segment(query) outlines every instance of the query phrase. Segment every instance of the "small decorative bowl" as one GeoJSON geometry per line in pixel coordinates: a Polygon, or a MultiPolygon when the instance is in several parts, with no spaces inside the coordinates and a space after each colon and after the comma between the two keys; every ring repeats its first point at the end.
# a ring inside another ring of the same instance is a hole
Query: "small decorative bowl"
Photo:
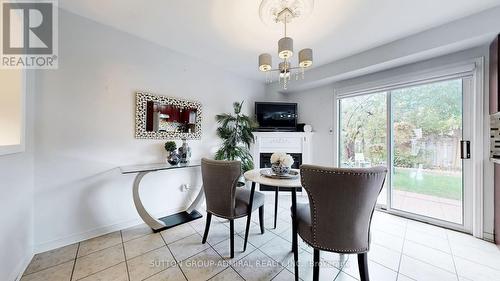
{"type": "Polygon", "coordinates": [[[284,175],[289,173],[291,168],[291,167],[284,166],[277,164],[272,164],[271,166],[271,170],[277,175],[284,175]]]}

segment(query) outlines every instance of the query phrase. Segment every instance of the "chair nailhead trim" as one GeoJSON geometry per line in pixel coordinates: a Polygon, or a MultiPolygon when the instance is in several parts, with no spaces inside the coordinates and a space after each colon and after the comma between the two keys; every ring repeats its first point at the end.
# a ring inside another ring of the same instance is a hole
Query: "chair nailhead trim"
{"type": "MultiPolygon", "coordinates": [[[[301,236],[301,238],[307,242],[312,246],[316,248],[322,249],[334,252],[346,252],[350,253],[365,252],[369,249],[365,248],[359,249],[353,249],[345,250],[335,249],[318,245],[316,238],[316,229],[317,225],[316,206],[314,198],[311,192],[308,192],[307,193],[311,203],[312,209],[312,220],[313,218],[312,227],[312,231],[311,229],[313,241],[309,241],[301,236]]],[[[308,171],[326,174],[352,175],[378,175],[386,172],[378,172],[360,173],[342,172],[332,171],[313,169],[301,168],[302,171],[308,171]]],[[[308,191],[305,178],[304,173],[301,172],[301,182],[303,187],[308,191]]]]}
{"type": "Polygon", "coordinates": [[[356,249],[336,249],[322,246],[312,242],[307,239],[306,239],[299,234],[299,236],[311,246],[318,249],[334,252],[354,253],[364,252],[368,251],[368,248],[356,249]]]}

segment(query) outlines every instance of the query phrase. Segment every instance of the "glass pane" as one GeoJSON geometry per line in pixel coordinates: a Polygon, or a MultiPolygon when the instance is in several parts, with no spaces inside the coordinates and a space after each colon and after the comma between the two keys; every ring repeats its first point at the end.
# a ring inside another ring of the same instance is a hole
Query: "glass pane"
{"type": "Polygon", "coordinates": [[[443,220],[455,223],[462,224],[463,187],[462,172],[462,162],[460,156],[460,142],[462,138],[462,79],[453,80],[396,90],[391,93],[393,124],[393,147],[392,208],[416,214],[443,220]]]}
{"type": "MultiPolygon", "coordinates": [[[[386,92],[346,98],[339,100],[340,114],[339,163],[341,167],[367,167],[379,165],[387,166],[387,119],[386,92]]],[[[387,196],[386,189],[384,186],[378,200],[378,204],[385,205],[387,196]]]]}

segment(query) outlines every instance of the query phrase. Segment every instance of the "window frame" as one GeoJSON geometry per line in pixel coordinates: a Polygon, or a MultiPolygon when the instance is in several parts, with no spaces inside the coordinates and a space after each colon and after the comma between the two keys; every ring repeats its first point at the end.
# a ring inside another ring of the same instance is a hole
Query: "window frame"
{"type": "Polygon", "coordinates": [[[9,155],[11,154],[22,153],[26,151],[26,106],[27,84],[27,73],[26,69],[21,69],[21,81],[22,85],[21,86],[20,113],[21,117],[20,127],[20,139],[19,144],[9,145],[0,145],[0,156],[9,155]]]}
{"type": "MultiPolygon", "coordinates": [[[[483,162],[484,156],[483,145],[485,142],[485,138],[483,125],[485,121],[484,96],[484,57],[479,57],[452,64],[437,67],[424,69],[420,71],[409,71],[401,75],[391,76],[385,74],[385,78],[375,79],[368,82],[362,80],[364,78],[355,78],[350,81],[351,86],[337,87],[333,89],[334,108],[333,109],[333,165],[339,168],[340,162],[339,152],[340,120],[339,115],[340,100],[344,98],[380,92],[388,92],[403,88],[451,79],[457,77],[471,76],[472,80],[473,96],[471,101],[473,110],[471,123],[474,124],[473,129],[473,134],[471,140],[473,144],[471,154],[471,158],[473,169],[471,179],[473,188],[471,196],[472,206],[472,218],[469,230],[473,236],[481,239],[485,237],[484,228],[484,181],[483,176],[486,168],[483,162]]],[[[391,203],[389,198],[387,205],[391,203]]],[[[449,226],[450,228],[455,229],[454,226],[449,226]]],[[[463,229],[457,229],[455,230],[464,231],[463,229]]],[[[392,139],[391,135],[388,139],[392,139]]]]}

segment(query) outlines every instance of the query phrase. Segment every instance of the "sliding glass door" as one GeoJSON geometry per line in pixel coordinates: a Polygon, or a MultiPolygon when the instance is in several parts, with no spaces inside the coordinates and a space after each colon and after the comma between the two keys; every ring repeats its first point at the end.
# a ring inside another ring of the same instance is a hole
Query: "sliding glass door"
{"type": "MultiPolygon", "coordinates": [[[[387,93],[382,92],[342,99],[339,103],[339,108],[340,116],[339,120],[340,124],[340,129],[339,133],[340,137],[339,164],[340,167],[367,167],[379,165],[387,166],[387,105],[387,93]]],[[[385,206],[387,202],[387,182],[378,199],[378,204],[385,206]]]]}
{"type": "Polygon", "coordinates": [[[464,76],[455,78],[390,89],[386,91],[345,96],[338,99],[339,135],[338,147],[339,167],[368,167],[378,165],[386,165],[390,171],[386,184],[378,200],[379,207],[398,214],[436,224],[467,230],[469,222],[464,221],[471,216],[465,214],[471,210],[466,207],[469,186],[464,184],[466,177],[470,176],[470,169],[464,163],[467,135],[470,129],[465,126],[468,116],[464,106],[464,100],[472,79],[464,76]]]}

